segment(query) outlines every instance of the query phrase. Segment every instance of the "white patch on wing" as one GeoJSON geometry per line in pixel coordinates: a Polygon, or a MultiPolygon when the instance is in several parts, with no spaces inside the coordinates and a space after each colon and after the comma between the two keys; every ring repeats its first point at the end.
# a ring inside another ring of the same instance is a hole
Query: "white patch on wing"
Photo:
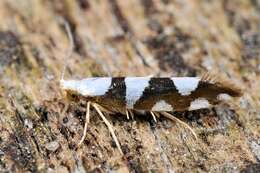
{"type": "Polygon", "coordinates": [[[126,92],[126,107],[130,109],[133,109],[133,107],[136,102],[142,95],[145,88],[149,86],[150,77],[127,77],[125,78],[126,92]]]}
{"type": "Polygon", "coordinates": [[[109,77],[99,77],[95,78],[88,78],[80,80],[62,80],[60,81],[62,89],[67,90],[71,90],[76,92],[85,96],[99,96],[103,95],[108,91],[112,81],[113,80],[109,77]]]}
{"type": "Polygon", "coordinates": [[[230,101],[231,100],[231,96],[225,93],[220,93],[222,94],[218,94],[217,99],[221,101],[230,101]]]}
{"type": "Polygon", "coordinates": [[[210,104],[207,99],[203,98],[199,98],[191,102],[188,110],[190,111],[199,109],[208,108],[210,107],[210,104]]]}
{"type": "Polygon", "coordinates": [[[159,100],[161,101],[156,102],[156,104],[154,104],[153,108],[152,106],[152,111],[173,111],[173,107],[165,101],[163,100],[159,100]]]}
{"type": "Polygon", "coordinates": [[[200,80],[200,78],[194,77],[173,77],[171,78],[174,83],[174,84],[178,91],[181,95],[187,95],[191,94],[191,92],[195,90],[197,87],[200,80]]]}

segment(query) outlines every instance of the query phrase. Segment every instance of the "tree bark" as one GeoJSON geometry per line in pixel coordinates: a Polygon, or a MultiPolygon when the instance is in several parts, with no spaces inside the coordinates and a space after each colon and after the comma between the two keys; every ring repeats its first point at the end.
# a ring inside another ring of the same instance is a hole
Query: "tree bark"
{"type": "Polygon", "coordinates": [[[195,172],[260,172],[260,67],[260,2],[255,0],[247,1],[242,0],[234,1],[229,0],[213,1],[125,0],[105,0],[99,1],[77,0],[52,1],[34,0],[0,0],[0,147],[0,172],[195,172]],[[172,114],[190,125],[199,137],[195,141],[191,132],[178,123],[164,118],[159,118],[156,124],[150,115],[136,115],[132,121],[121,115],[106,115],[107,119],[112,123],[125,155],[120,154],[105,125],[95,111],[91,110],[91,117],[84,143],[80,148],[76,147],[83,133],[86,108],[82,104],[68,102],[60,89],[59,82],[63,67],[66,62],[68,67],[65,77],[74,79],[95,76],[199,76],[208,71],[216,71],[227,76],[231,81],[240,85],[244,90],[244,95],[238,100],[234,100],[227,104],[222,104],[210,109],[188,112],[176,112],[172,114]],[[67,58],[69,42],[64,25],[65,20],[71,29],[75,45],[72,57],[67,58]]]}

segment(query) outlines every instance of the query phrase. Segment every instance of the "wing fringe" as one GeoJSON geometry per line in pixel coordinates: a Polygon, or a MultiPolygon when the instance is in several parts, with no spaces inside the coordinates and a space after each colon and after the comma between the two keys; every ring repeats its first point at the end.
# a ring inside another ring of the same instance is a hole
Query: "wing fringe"
{"type": "Polygon", "coordinates": [[[243,89],[240,87],[235,82],[220,74],[218,74],[210,72],[206,72],[206,73],[202,75],[201,80],[201,81],[213,84],[215,84],[224,88],[226,88],[234,92],[237,97],[239,97],[243,95],[243,89]]]}

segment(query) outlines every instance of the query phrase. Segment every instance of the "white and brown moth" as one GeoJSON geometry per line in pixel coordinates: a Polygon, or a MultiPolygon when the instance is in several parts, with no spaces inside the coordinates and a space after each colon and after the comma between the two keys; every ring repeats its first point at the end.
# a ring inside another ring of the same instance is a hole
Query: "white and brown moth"
{"type": "Polygon", "coordinates": [[[80,80],[64,80],[62,76],[60,83],[61,89],[65,91],[67,98],[72,101],[78,101],[83,100],[87,103],[86,120],[83,136],[79,144],[83,142],[86,134],[87,126],[90,116],[90,106],[93,106],[106,124],[120,152],[122,153],[120,145],[116,137],[112,126],[104,116],[103,112],[120,112],[120,113],[133,116],[133,111],[146,111],[150,112],[156,122],[156,116],[162,115],[173,120],[179,120],[167,112],[176,111],[190,111],[204,108],[208,108],[219,103],[223,97],[223,95],[228,95],[234,97],[238,97],[242,94],[241,90],[228,82],[222,81],[207,74],[200,78],[198,77],[93,77],[80,80]]]}
{"type": "MultiPolygon", "coordinates": [[[[158,113],[171,118],[172,115],[166,112],[177,111],[188,111],[206,108],[219,103],[223,95],[229,95],[233,97],[237,97],[241,96],[241,90],[221,83],[213,80],[207,75],[203,78],[193,77],[174,77],[170,78],[138,77],[103,77],[87,78],[80,80],[61,80],[60,83],[62,89],[66,91],[67,97],[71,100],[75,101],[84,100],[87,102],[86,126],[89,121],[89,107],[92,105],[107,125],[118,147],[121,152],[120,146],[114,134],[112,127],[106,119],[101,110],[108,110],[111,112],[119,112],[127,115],[132,114],[134,110],[141,111],[149,111],[154,118],[158,113]]],[[[80,143],[82,143],[83,137],[80,143]]]]}

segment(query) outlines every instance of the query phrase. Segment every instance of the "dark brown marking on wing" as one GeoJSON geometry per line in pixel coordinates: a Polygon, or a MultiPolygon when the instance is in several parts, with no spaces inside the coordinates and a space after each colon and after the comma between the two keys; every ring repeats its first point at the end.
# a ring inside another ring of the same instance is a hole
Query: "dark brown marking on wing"
{"type": "Polygon", "coordinates": [[[115,16],[119,24],[124,32],[125,33],[130,33],[131,35],[132,31],[132,30],[126,18],[123,14],[123,12],[122,12],[120,7],[119,6],[119,5],[116,0],[110,0],[110,5],[111,9],[115,16]]]}
{"type": "Polygon", "coordinates": [[[173,108],[174,108],[173,102],[168,102],[173,99],[174,94],[178,94],[179,95],[177,90],[174,85],[173,81],[169,78],[151,78],[149,82],[149,86],[145,89],[141,98],[134,104],[134,108],[136,109],[145,110],[151,110],[154,105],[159,101],[161,100],[165,100],[168,104],[171,104],[173,108]],[[171,96],[171,98],[167,97],[170,96],[171,96]]]}
{"type": "Polygon", "coordinates": [[[145,110],[151,110],[152,108],[158,101],[163,100],[172,106],[174,110],[179,111],[184,111],[189,109],[190,103],[196,99],[200,98],[204,98],[208,100],[210,104],[214,105],[220,102],[217,98],[217,96],[222,93],[230,94],[231,96],[235,96],[235,95],[234,91],[227,87],[225,87],[220,84],[207,82],[205,81],[200,81],[196,90],[192,91],[191,94],[187,95],[184,96],[179,93],[175,86],[173,81],[169,78],[152,78],[149,83],[149,87],[147,87],[143,93],[142,97],[135,103],[134,108],[134,109],[145,110]]]}
{"type": "MultiPolygon", "coordinates": [[[[214,105],[220,102],[217,98],[219,94],[224,93],[228,94],[234,97],[239,97],[241,93],[229,87],[224,84],[215,82],[214,84],[209,81],[205,81],[203,80],[199,81],[197,88],[188,95],[184,95],[184,96],[180,94],[175,86],[173,81],[169,78],[151,78],[149,82],[149,86],[145,88],[145,89],[140,99],[136,101],[134,105],[134,109],[139,110],[143,110],[150,111],[152,108],[158,101],[163,100],[167,103],[171,105],[175,111],[185,111],[189,109],[191,102],[199,98],[203,98],[208,100],[210,104],[214,105]]],[[[110,110],[119,112],[124,113],[126,106],[126,92],[125,77],[118,77],[116,78],[112,78],[111,86],[105,95],[92,98],[83,97],[87,100],[99,103],[101,105],[110,110]]]]}
{"type": "Polygon", "coordinates": [[[124,109],[126,105],[125,103],[126,103],[125,99],[126,95],[126,86],[124,80],[126,78],[122,77],[114,77],[116,78],[112,78],[111,84],[109,90],[104,94],[106,95],[101,96],[98,100],[99,103],[104,106],[107,107],[109,106],[110,110],[112,108],[116,110],[117,111],[121,112],[121,109],[124,109]]]}
{"type": "Polygon", "coordinates": [[[203,81],[200,81],[196,90],[193,91],[188,97],[194,100],[197,98],[206,98],[209,102],[210,104],[214,105],[218,103],[219,101],[218,102],[217,96],[222,93],[224,93],[228,94],[232,96],[235,96],[232,90],[230,90],[230,88],[225,87],[220,84],[215,83],[211,83],[203,81]]]}

